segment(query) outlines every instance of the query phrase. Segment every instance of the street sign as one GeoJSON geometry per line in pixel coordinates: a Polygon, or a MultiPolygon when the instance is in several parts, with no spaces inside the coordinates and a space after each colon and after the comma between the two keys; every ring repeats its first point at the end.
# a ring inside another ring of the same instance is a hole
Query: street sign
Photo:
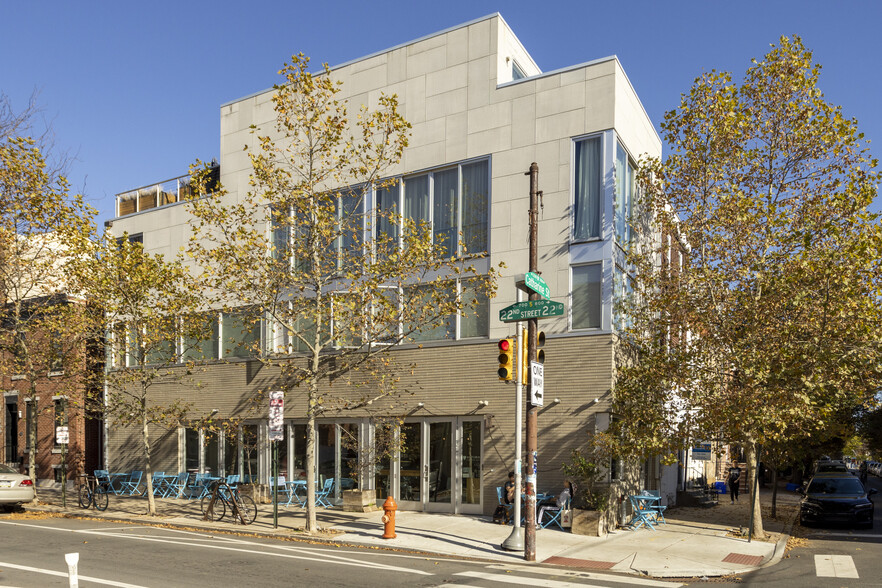
{"type": "Polygon", "coordinates": [[[499,316],[500,321],[505,322],[513,322],[531,319],[541,319],[564,315],[564,304],[548,300],[540,300],[538,301],[527,301],[516,303],[501,310],[499,316]]]}
{"type": "Polygon", "coordinates": [[[709,461],[711,457],[711,443],[699,443],[698,445],[692,448],[692,459],[695,460],[709,461]]]}
{"type": "Polygon", "coordinates": [[[535,361],[531,361],[530,366],[531,373],[530,388],[530,403],[535,406],[543,406],[544,384],[544,365],[535,361]]]}
{"type": "Polygon", "coordinates": [[[550,298],[550,289],[546,283],[537,273],[531,272],[527,272],[525,275],[525,287],[539,294],[546,299],[550,298]]]}
{"type": "Polygon", "coordinates": [[[269,395],[270,399],[269,414],[269,433],[268,437],[270,441],[281,441],[284,437],[283,433],[284,421],[284,391],[271,391],[269,395]]]}
{"type": "Polygon", "coordinates": [[[56,443],[60,445],[69,443],[69,430],[68,426],[57,426],[55,435],[56,443]]]}

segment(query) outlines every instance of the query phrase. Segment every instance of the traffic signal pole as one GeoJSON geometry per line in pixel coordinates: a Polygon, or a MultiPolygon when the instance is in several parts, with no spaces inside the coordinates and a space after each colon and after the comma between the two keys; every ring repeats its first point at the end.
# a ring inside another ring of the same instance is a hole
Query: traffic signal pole
{"type": "MultiPolygon", "coordinates": [[[[527,395],[526,444],[527,471],[525,492],[526,496],[525,513],[525,539],[524,560],[533,562],[536,558],[536,491],[538,464],[537,460],[538,442],[537,438],[538,420],[538,407],[530,402],[532,389],[530,382],[527,395]]],[[[533,161],[527,174],[530,178],[529,208],[529,272],[538,273],[538,165],[533,161]]],[[[538,321],[535,317],[527,320],[528,331],[527,350],[528,362],[536,357],[538,321]]],[[[529,294],[529,301],[540,300],[540,295],[532,290],[529,294]]]]}

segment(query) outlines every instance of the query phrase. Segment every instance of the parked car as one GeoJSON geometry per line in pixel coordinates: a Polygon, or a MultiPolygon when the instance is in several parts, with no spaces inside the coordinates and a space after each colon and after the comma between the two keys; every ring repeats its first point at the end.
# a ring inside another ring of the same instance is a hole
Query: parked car
{"type": "Polygon", "coordinates": [[[816,465],[815,474],[824,473],[849,473],[849,470],[845,463],[840,461],[831,460],[829,461],[821,461],[816,465]]]}
{"type": "Polygon", "coordinates": [[[28,476],[20,474],[14,469],[3,464],[0,464],[0,507],[9,507],[18,505],[22,503],[32,501],[35,495],[32,481],[28,476]]]}
{"type": "Polygon", "coordinates": [[[816,523],[847,523],[872,529],[874,516],[874,503],[869,497],[876,493],[875,489],[867,490],[860,480],[851,474],[833,473],[816,474],[805,489],[800,491],[804,496],[800,503],[800,523],[804,525],[816,523]]]}

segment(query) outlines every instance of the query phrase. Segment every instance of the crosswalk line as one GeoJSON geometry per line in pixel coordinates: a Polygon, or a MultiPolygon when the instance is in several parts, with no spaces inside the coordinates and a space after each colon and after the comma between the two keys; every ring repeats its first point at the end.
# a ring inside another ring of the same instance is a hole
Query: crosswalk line
{"type": "Polygon", "coordinates": [[[546,575],[565,576],[574,579],[579,579],[612,582],[642,586],[665,588],[681,588],[683,584],[630,576],[606,574],[576,570],[520,565],[495,564],[486,567],[493,569],[515,571],[546,575]]]}
{"type": "MultiPolygon", "coordinates": [[[[467,577],[477,580],[481,580],[493,582],[499,584],[512,584],[532,586],[540,588],[608,588],[610,583],[615,584],[620,578],[617,576],[596,577],[592,579],[607,582],[606,586],[576,582],[570,582],[533,577],[519,576],[508,574],[496,574],[487,572],[473,571],[468,571],[455,574],[457,576],[467,577]]],[[[531,571],[538,574],[545,572],[545,569],[538,568],[531,571]]]]}
{"type": "Polygon", "coordinates": [[[815,555],[814,558],[817,577],[859,578],[857,570],[852,557],[845,555],[815,555]]]}

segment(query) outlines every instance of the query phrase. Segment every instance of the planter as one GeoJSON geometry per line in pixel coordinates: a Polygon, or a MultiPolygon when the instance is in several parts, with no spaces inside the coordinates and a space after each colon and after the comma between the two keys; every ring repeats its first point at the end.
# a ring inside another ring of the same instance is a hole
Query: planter
{"type": "Polygon", "coordinates": [[[604,517],[604,512],[593,510],[573,509],[573,520],[571,530],[573,534],[588,536],[602,537],[606,535],[606,529],[604,517]]]}
{"type": "Polygon", "coordinates": [[[372,489],[368,490],[343,490],[343,510],[347,512],[370,512],[380,510],[377,504],[376,491],[372,489]]]}

